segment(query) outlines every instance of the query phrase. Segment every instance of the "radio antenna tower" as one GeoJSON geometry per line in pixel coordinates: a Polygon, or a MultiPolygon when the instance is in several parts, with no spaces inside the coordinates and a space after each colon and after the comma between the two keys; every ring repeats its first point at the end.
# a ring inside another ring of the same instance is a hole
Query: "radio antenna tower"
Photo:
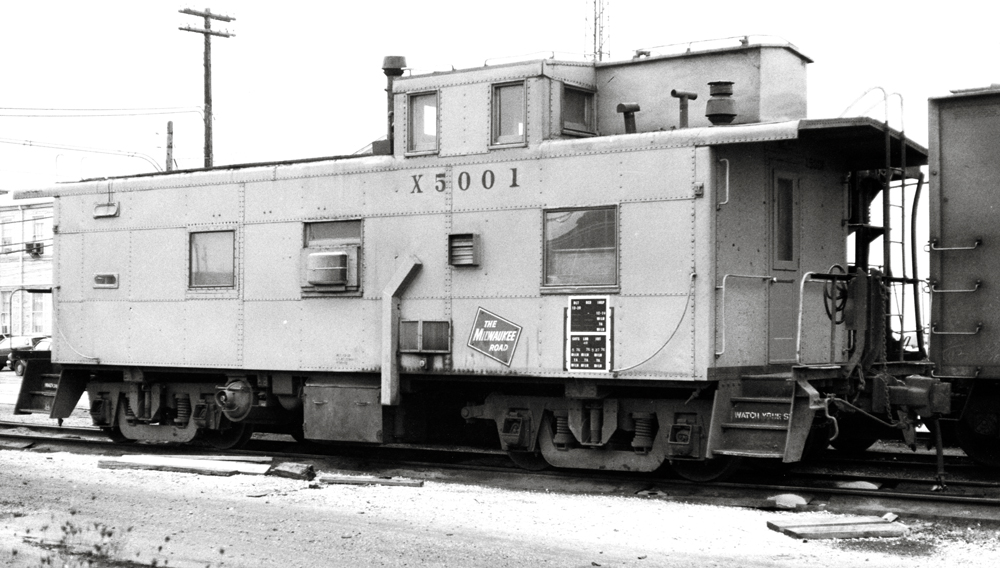
{"type": "Polygon", "coordinates": [[[592,15],[588,15],[587,20],[587,28],[592,37],[592,50],[590,54],[594,61],[602,61],[605,56],[610,56],[610,52],[605,49],[607,34],[609,28],[608,15],[608,5],[610,0],[591,0],[592,15]]]}

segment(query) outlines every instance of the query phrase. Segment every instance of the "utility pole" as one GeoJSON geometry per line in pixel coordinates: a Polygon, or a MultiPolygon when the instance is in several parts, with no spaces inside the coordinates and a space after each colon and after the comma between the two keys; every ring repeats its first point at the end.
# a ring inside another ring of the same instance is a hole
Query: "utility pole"
{"type": "Polygon", "coordinates": [[[211,35],[224,38],[235,37],[235,34],[224,32],[215,31],[211,29],[211,20],[230,22],[236,18],[218,14],[213,14],[207,7],[204,12],[188,9],[179,10],[180,13],[204,18],[204,28],[200,29],[188,27],[180,27],[180,31],[186,31],[203,34],[204,38],[204,115],[205,131],[204,168],[210,168],[213,164],[212,135],[212,106],[211,83],[211,35]]]}
{"type": "Polygon", "coordinates": [[[168,121],[167,126],[167,135],[166,158],[166,171],[173,171],[173,121],[168,121]]]}

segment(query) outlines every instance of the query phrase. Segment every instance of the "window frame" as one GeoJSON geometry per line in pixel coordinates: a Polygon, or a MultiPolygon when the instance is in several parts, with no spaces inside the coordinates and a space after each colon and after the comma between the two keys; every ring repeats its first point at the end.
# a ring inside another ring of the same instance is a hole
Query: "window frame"
{"type": "Polygon", "coordinates": [[[217,229],[191,230],[187,231],[188,251],[188,283],[187,290],[192,291],[206,290],[210,291],[215,290],[227,291],[236,289],[238,282],[238,249],[239,243],[236,229],[232,228],[215,228],[217,229]],[[232,283],[227,285],[211,284],[195,284],[194,279],[194,258],[193,249],[195,236],[203,234],[212,234],[214,233],[227,233],[231,235],[232,239],[232,283]]]}
{"type": "Polygon", "coordinates": [[[0,218],[0,254],[7,254],[13,252],[13,248],[14,232],[13,228],[16,222],[14,216],[4,216],[0,218]]]}
{"type": "Polygon", "coordinates": [[[542,265],[540,286],[542,294],[573,294],[582,292],[589,293],[616,293],[620,291],[621,281],[620,261],[621,255],[621,240],[620,236],[621,210],[618,204],[597,206],[542,209],[542,265]],[[592,211],[600,210],[611,210],[614,223],[613,233],[614,239],[614,252],[613,283],[548,283],[549,275],[548,215],[554,213],[568,213],[592,211]]]}
{"type": "Polygon", "coordinates": [[[406,100],[407,105],[406,112],[406,145],[405,156],[417,156],[438,154],[440,147],[441,124],[440,109],[440,93],[437,89],[430,91],[420,91],[406,94],[406,100]],[[414,127],[415,123],[413,113],[415,108],[414,104],[414,100],[419,98],[434,96],[435,122],[435,128],[433,148],[417,148],[415,144],[414,127]]]}
{"type": "Polygon", "coordinates": [[[307,221],[303,221],[303,248],[317,248],[332,247],[356,244],[360,244],[363,235],[364,227],[363,218],[354,218],[350,219],[331,219],[307,221]],[[350,224],[357,224],[357,235],[310,240],[309,235],[310,227],[326,224],[333,225],[338,224],[345,225],[350,224]]]}
{"type": "Polygon", "coordinates": [[[527,80],[509,81],[491,84],[490,93],[490,148],[524,147],[527,143],[528,122],[527,117],[527,107],[528,95],[527,80]],[[501,128],[502,114],[500,113],[501,107],[499,103],[499,93],[501,89],[520,86],[522,95],[520,114],[523,131],[520,135],[504,135],[500,132],[501,128]]]}
{"type": "Polygon", "coordinates": [[[801,192],[799,176],[787,170],[777,169],[773,171],[771,193],[771,248],[772,266],[774,270],[798,271],[799,265],[801,240],[800,205],[801,192]],[[781,198],[781,181],[789,181],[791,185],[787,201],[781,198]],[[779,257],[780,250],[788,249],[790,258],[779,257]],[[791,208],[789,212],[783,214],[782,208],[783,203],[791,208]],[[785,238],[791,242],[785,243],[785,238]]]}
{"type": "Polygon", "coordinates": [[[596,115],[596,92],[591,90],[575,86],[568,85],[564,83],[560,103],[562,132],[565,134],[579,136],[593,136],[597,134],[596,115]],[[584,105],[585,119],[585,123],[571,123],[566,118],[565,109],[567,108],[566,99],[566,93],[571,91],[585,94],[586,100],[584,105]]]}

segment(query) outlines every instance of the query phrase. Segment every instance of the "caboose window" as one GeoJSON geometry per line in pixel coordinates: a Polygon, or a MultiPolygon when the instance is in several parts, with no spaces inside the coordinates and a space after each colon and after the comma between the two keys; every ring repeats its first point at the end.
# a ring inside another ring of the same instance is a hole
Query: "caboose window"
{"type": "Polygon", "coordinates": [[[594,113],[593,109],[594,99],[594,93],[564,86],[562,101],[562,110],[563,128],[570,133],[592,134],[596,132],[594,125],[594,113]]]}
{"type": "Polygon", "coordinates": [[[797,181],[792,175],[776,173],[774,178],[773,199],[773,246],[774,268],[779,269],[796,270],[798,266],[798,246],[797,237],[798,225],[797,202],[797,181]]]}
{"type": "Polygon", "coordinates": [[[235,283],[235,231],[216,231],[207,232],[190,233],[190,287],[233,287],[235,283]]]}
{"type": "Polygon", "coordinates": [[[423,93],[410,95],[409,100],[408,131],[408,142],[407,151],[413,153],[431,153],[437,151],[437,134],[438,128],[437,105],[437,93],[423,93]]]}
{"type": "Polygon", "coordinates": [[[333,221],[305,223],[305,247],[357,243],[361,241],[361,220],[348,220],[344,221],[333,221]]]}
{"type": "Polygon", "coordinates": [[[617,284],[617,209],[613,207],[602,208],[546,211],[544,225],[545,261],[544,286],[589,286],[617,284]]]}
{"type": "Polygon", "coordinates": [[[525,82],[520,82],[511,84],[495,85],[493,89],[492,110],[492,144],[514,144],[523,143],[525,139],[525,82]]]}

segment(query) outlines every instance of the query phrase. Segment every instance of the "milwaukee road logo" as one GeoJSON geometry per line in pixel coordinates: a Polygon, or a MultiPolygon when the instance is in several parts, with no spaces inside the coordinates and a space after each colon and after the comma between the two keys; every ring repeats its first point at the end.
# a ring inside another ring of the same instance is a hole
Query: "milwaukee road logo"
{"type": "Polygon", "coordinates": [[[509,367],[522,329],[522,327],[484,309],[479,307],[467,345],[472,349],[509,367]]]}
{"type": "Polygon", "coordinates": [[[472,341],[477,342],[511,342],[516,341],[520,330],[503,331],[485,330],[480,328],[474,330],[472,341]]]}

